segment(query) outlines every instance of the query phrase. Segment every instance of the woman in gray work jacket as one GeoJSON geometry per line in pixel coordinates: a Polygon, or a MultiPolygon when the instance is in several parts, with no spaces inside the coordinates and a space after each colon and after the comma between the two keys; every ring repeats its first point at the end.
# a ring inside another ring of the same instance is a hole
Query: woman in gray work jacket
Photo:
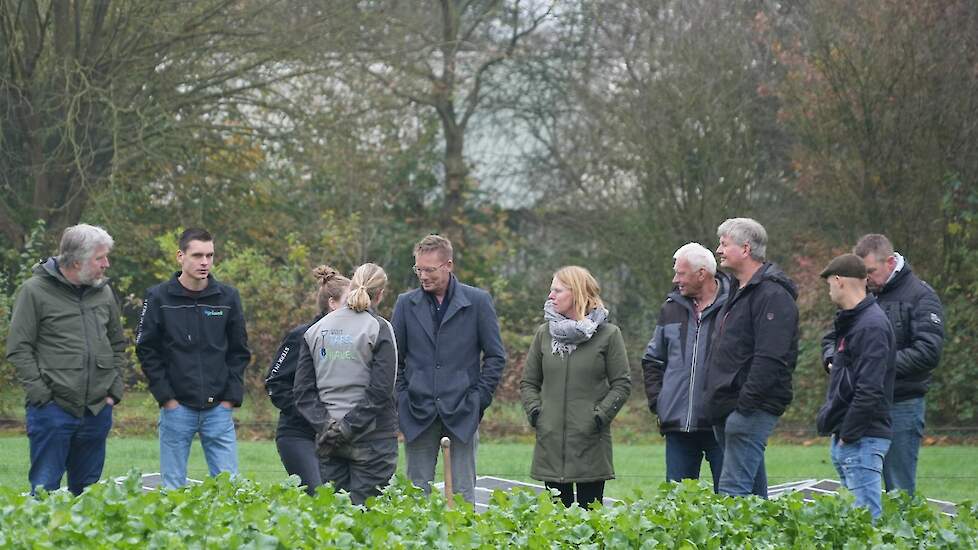
{"type": "Polygon", "coordinates": [[[375,313],[374,309],[383,298],[387,277],[383,269],[374,264],[364,264],[357,269],[352,278],[346,305],[326,315],[310,327],[304,334],[305,345],[301,346],[295,387],[297,408],[317,432],[317,450],[323,482],[331,482],[336,489],[346,490],[354,504],[362,504],[368,497],[378,495],[395,472],[397,460],[396,418],[394,394],[397,352],[392,328],[387,320],[375,313]],[[315,384],[306,383],[311,372],[315,378],[315,384]]]}
{"type": "Polygon", "coordinates": [[[608,313],[600,299],[598,283],[585,268],[568,265],[555,273],[544,311],[546,322],[538,328],[528,353],[521,383],[522,402],[529,421],[537,432],[530,475],[559,492],[562,503],[569,508],[575,501],[582,507],[603,499],[604,481],[614,478],[610,424],[630,394],[629,366],[623,338],[618,327],[607,322],[608,313]]]}

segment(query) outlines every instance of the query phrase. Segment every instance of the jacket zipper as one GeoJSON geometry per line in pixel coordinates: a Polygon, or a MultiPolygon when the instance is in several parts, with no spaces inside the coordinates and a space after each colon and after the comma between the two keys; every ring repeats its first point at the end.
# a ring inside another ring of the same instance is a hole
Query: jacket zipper
{"type": "Polygon", "coordinates": [[[565,380],[564,383],[563,413],[562,448],[562,462],[560,482],[564,484],[566,475],[567,435],[567,408],[568,394],[569,372],[569,359],[570,353],[563,357],[564,363],[565,380]]]}
{"type": "MultiPolygon", "coordinates": [[[[205,393],[203,370],[200,353],[200,348],[199,344],[195,346],[198,371],[198,378],[199,382],[201,403],[198,405],[203,407],[205,405],[207,397],[205,393]]],[[[200,320],[199,303],[197,298],[195,298],[193,312],[192,314],[194,319],[193,327],[193,331],[200,335],[200,320]]],[[[188,342],[192,344],[193,343],[191,333],[188,331],[188,342]]]]}
{"type": "Polygon", "coordinates": [[[695,389],[695,378],[698,353],[698,341],[700,336],[702,323],[701,316],[697,316],[694,309],[694,316],[696,316],[696,330],[693,343],[692,358],[689,382],[688,397],[688,407],[684,432],[690,432],[692,414],[693,412],[693,397],[695,389]]]}
{"type": "Polygon", "coordinates": [[[82,321],[84,338],[86,350],[86,355],[85,374],[86,380],[85,389],[86,389],[82,405],[84,409],[88,407],[90,389],[91,367],[92,356],[91,345],[88,333],[88,322],[85,311],[83,300],[84,293],[79,298],[79,307],[82,321]]]}

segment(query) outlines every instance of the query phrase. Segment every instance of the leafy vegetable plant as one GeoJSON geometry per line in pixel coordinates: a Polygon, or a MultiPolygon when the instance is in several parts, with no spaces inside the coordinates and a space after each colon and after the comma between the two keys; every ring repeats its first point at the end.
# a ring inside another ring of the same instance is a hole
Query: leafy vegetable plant
{"type": "Polygon", "coordinates": [[[104,482],[93,486],[77,498],[64,491],[31,497],[8,488],[0,488],[0,548],[137,548],[141,549],[218,548],[383,548],[387,549],[504,548],[813,548],[978,548],[978,508],[968,503],[959,506],[957,517],[944,516],[918,498],[884,496],[884,514],[874,526],[867,511],[853,507],[851,495],[817,497],[814,503],[803,502],[798,494],[771,501],[715,496],[706,486],[690,481],[679,484],[663,484],[646,494],[639,493],[617,505],[586,510],[555,505],[547,494],[535,495],[528,492],[494,493],[488,512],[479,513],[459,498],[451,509],[440,495],[428,496],[399,476],[381,497],[369,500],[366,507],[353,506],[347,496],[325,485],[311,498],[298,488],[296,478],[280,484],[263,484],[224,475],[181,490],[143,493],[138,473],[133,471],[123,484],[104,482]]]}

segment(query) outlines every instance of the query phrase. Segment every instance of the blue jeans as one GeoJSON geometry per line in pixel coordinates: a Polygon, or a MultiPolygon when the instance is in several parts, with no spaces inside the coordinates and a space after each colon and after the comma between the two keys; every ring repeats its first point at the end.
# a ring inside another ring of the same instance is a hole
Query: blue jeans
{"type": "MultiPolygon", "coordinates": [[[[452,437],[439,418],[438,418],[413,441],[405,443],[405,454],[407,475],[414,485],[423,489],[426,494],[430,492],[440,449],[440,439],[444,436],[452,437]]],[[[478,444],[478,430],[467,444],[452,438],[450,450],[453,493],[461,494],[465,500],[471,503],[475,503],[476,459],[478,444]]]]}
{"type": "Polygon", "coordinates": [[[893,432],[891,445],[883,464],[883,477],[887,491],[898,490],[903,490],[913,495],[915,491],[917,461],[925,424],[925,404],[924,397],[919,397],[894,403],[890,410],[891,414],[893,432]]]}
{"type": "Polygon", "coordinates": [[[170,489],[184,486],[187,482],[187,466],[191,444],[195,434],[199,435],[210,475],[215,476],[222,472],[229,472],[233,475],[237,475],[238,469],[235,430],[231,409],[219,404],[211,409],[197,410],[180,405],[170,411],[161,407],[159,425],[160,447],[160,467],[164,487],[170,489]]]}
{"type": "Polygon", "coordinates": [[[112,425],[112,406],[107,405],[95,416],[86,408],[83,417],[79,418],[68,413],[52,401],[42,406],[28,405],[26,409],[26,427],[29,440],[30,466],[28,476],[32,495],[36,487],[42,487],[48,491],[58,490],[63,476],[67,471],[68,489],[77,496],[88,486],[98,481],[102,472],[105,458],[106,440],[112,425]]]}
{"type": "Polygon", "coordinates": [[[872,437],[863,437],[856,441],[840,445],[838,437],[833,435],[830,450],[832,462],[840,477],[841,483],[854,495],[856,506],[868,508],[875,520],[881,513],[881,503],[883,462],[891,443],[888,439],[872,437]]]}
{"type": "Polygon", "coordinates": [[[723,460],[723,451],[718,443],[713,430],[709,431],[679,432],[669,432],[665,433],[666,445],[666,475],[667,481],[679,481],[683,479],[699,479],[701,466],[704,455],[710,466],[713,479],[714,491],[718,489],[723,460]]]}
{"type": "Polygon", "coordinates": [[[714,430],[717,440],[723,451],[723,465],[718,488],[718,493],[736,496],[745,496],[751,494],[767,499],[767,481],[764,457],[767,440],[778,420],[776,416],[760,410],[748,411],[746,415],[735,410],[727,417],[722,425],[714,426],[714,430]]]}

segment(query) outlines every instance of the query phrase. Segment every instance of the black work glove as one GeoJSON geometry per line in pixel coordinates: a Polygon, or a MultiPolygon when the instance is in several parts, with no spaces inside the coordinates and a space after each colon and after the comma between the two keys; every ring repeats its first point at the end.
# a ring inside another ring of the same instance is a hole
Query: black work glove
{"type": "Polygon", "coordinates": [[[340,421],[331,418],[324,430],[317,435],[316,439],[317,455],[322,458],[328,457],[338,448],[348,443],[349,439],[342,428],[340,421]]]}
{"type": "Polygon", "coordinates": [[[604,423],[600,416],[596,415],[595,414],[594,419],[594,420],[596,428],[600,431],[603,427],[604,423]]]}
{"type": "Polygon", "coordinates": [[[540,412],[539,408],[534,410],[530,412],[529,421],[531,427],[536,428],[540,412]]]}

